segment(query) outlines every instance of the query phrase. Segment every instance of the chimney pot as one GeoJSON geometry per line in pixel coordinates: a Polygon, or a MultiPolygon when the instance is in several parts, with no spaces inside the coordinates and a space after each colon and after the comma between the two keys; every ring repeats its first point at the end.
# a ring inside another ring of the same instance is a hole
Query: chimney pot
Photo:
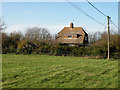
{"type": "Polygon", "coordinates": [[[73,24],[74,25],[71,21],[70,26],[70,28],[73,28],[73,24]]]}

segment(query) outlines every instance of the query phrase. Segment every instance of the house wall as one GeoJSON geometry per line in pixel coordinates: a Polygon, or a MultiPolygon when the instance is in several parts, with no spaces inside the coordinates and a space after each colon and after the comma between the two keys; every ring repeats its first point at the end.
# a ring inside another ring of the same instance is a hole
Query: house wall
{"type": "Polygon", "coordinates": [[[57,42],[60,43],[69,43],[82,44],[84,43],[85,38],[84,38],[86,34],[85,33],[82,29],[81,27],[75,27],[71,29],[72,28],[66,27],[62,30],[62,31],[58,33],[58,35],[57,42]],[[72,38],[68,38],[68,35],[72,35],[72,38]],[[79,34],[79,36],[77,39],[77,34],[79,34]]]}

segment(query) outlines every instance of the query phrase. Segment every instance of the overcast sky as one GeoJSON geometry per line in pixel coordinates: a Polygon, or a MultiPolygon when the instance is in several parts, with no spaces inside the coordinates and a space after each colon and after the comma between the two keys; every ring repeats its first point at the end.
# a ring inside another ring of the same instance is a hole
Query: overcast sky
{"type": "MultiPolygon", "coordinates": [[[[58,33],[61,29],[65,27],[69,27],[70,22],[72,22],[74,23],[74,27],[82,27],[84,28],[86,32],[91,32],[100,31],[102,32],[106,30],[108,30],[104,27],[107,26],[107,18],[102,15],[92,7],[86,2],[72,2],[85,12],[97,20],[105,25],[106,26],[103,26],[93,20],[85,15],[84,14],[73,7],[68,3],[66,2],[2,2],[2,16],[4,16],[4,20],[6,24],[7,28],[7,29],[4,31],[9,33],[15,31],[20,31],[24,33],[27,27],[31,27],[36,26],[42,27],[47,29],[53,34],[54,34],[58,33]],[[74,18],[74,22],[73,20],[74,18]]],[[[91,3],[104,13],[107,15],[109,15],[116,25],[118,25],[118,2],[91,2],[91,3]]],[[[115,30],[115,28],[111,23],[111,28],[115,30]]]]}

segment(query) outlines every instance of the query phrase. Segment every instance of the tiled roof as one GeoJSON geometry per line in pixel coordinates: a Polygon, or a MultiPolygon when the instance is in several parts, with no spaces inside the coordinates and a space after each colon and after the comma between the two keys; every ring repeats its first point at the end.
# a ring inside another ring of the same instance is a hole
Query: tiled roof
{"type": "Polygon", "coordinates": [[[58,34],[64,30],[64,32],[67,31],[68,33],[68,31],[72,32],[73,31],[77,33],[77,32],[82,31],[86,33],[82,28],[83,27],[76,27],[72,28],[68,27],[64,27],[58,34]]]}
{"type": "Polygon", "coordinates": [[[87,33],[84,31],[82,27],[74,27],[72,28],[68,27],[64,27],[58,34],[57,42],[62,43],[78,43],[76,44],[80,43],[80,44],[84,43],[84,38],[87,33]],[[69,38],[66,36],[71,35],[78,35],[76,34],[82,35],[78,38],[69,38]]]}

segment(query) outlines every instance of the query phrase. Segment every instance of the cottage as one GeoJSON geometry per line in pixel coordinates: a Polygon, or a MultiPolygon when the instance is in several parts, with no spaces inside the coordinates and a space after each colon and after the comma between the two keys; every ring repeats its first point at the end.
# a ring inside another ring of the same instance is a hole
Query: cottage
{"type": "Polygon", "coordinates": [[[70,27],[65,27],[57,34],[56,41],[58,44],[63,45],[76,46],[74,45],[79,46],[81,46],[82,44],[82,46],[86,44],[87,42],[88,44],[88,34],[84,31],[82,27],[74,27],[73,23],[70,23],[70,27]]]}

